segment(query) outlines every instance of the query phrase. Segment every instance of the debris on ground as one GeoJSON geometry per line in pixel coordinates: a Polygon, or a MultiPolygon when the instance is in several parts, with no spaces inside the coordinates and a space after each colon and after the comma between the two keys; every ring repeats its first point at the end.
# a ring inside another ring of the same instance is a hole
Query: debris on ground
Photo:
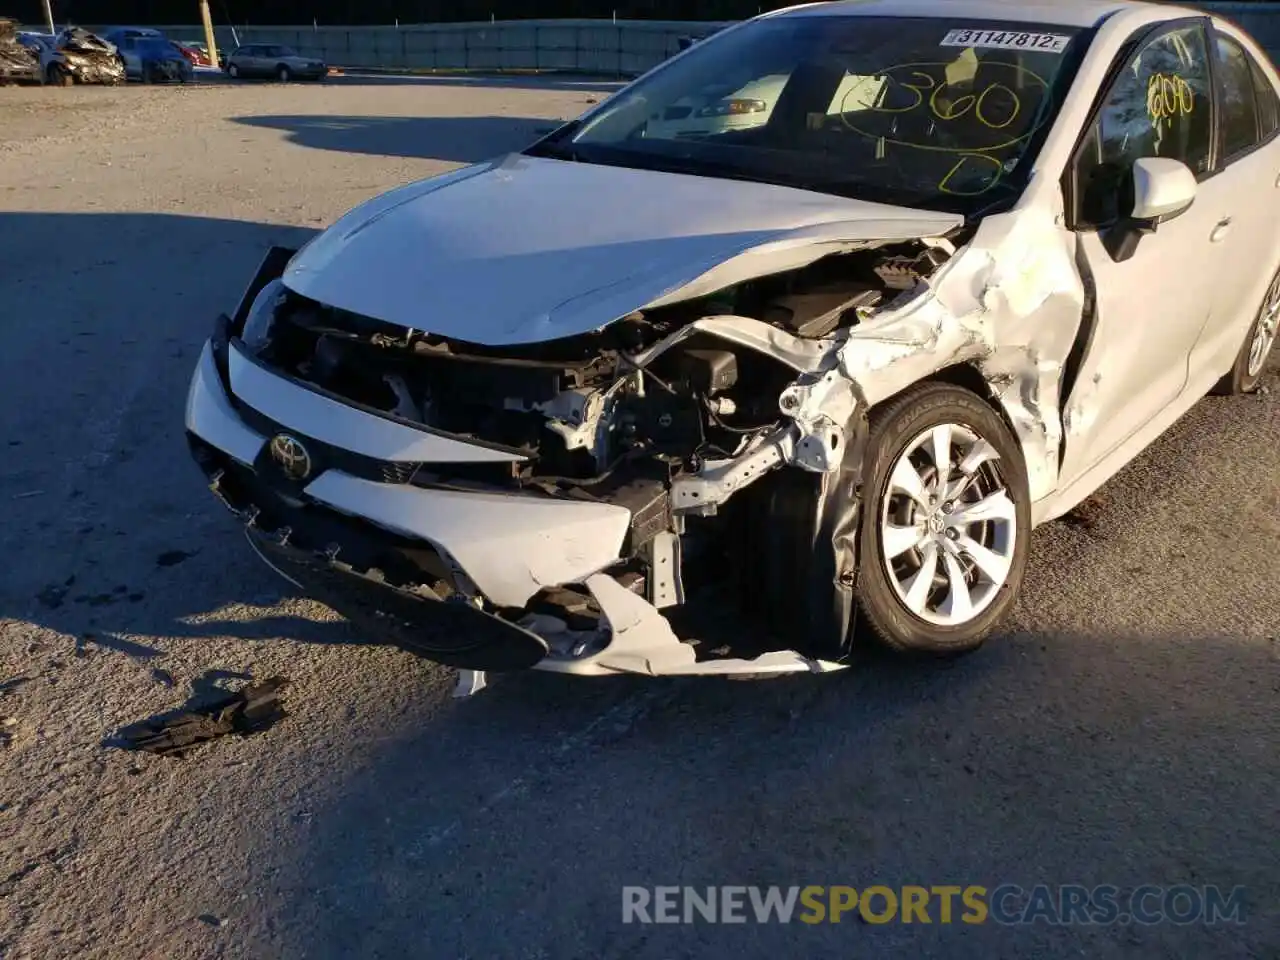
{"type": "Polygon", "coordinates": [[[233,733],[248,736],[266,730],[287,715],[278,696],[289,681],[282,677],[275,677],[247,686],[238,692],[200,706],[161,715],[122,731],[121,738],[125,749],[147,752],[163,756],[182,757],[186,751],[205,742],[233,733]]]}

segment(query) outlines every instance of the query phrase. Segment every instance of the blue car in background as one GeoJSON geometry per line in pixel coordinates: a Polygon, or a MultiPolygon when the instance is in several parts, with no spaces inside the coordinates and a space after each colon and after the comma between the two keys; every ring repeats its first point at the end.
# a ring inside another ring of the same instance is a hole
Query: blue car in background
{"type": "Polygon", "coordinates": [[[125,64],[127,77],[147,83],[170,81],[186,82],[192,79],[194,72],[192,65],[175,45],[161,32],[152,28],[130,27],[117,27],[105,32],[102,36],[116,46],[125,64]]]}

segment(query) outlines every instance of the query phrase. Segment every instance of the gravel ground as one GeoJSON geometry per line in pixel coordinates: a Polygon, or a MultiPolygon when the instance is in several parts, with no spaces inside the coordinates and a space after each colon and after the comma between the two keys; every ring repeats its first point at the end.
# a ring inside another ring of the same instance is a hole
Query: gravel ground
{"type": "Polygon", "coordinates": [[[231,307],[268,244],[297,241],[363,199],[399,183],[517,147],[550,119],[580,113],[592,91],[580,84],[354,80],[321,85],[0,91],[0,757],[0,957],[573,957],[780,956],[1273,958],[1280,955],[1280,809],[1277,698],[1280,687],[1280,618],[1275,561],[1280,525],[1280,384],[1273,364],[1265,396],[1204,402],[1074,519],[1038,530],[1024,601],[1006,633],[980,654],[949,666],[873,663],[841,675],[760,683],[587,681],[536,675],[500,679],[473,701],[451,701],[452,674],[363,637],[265,572],[203,487],[182,443],[181,410],[187,377],[216,311],[231,307]],[[997,884],[1244,885],[1247,923],[1217,927],[996,925],[638,926],[620,922],[623,884],[997,884]],[[131,754],[110,746],[120,728],[247,677],[288,676],[290,717],[262,736],[222,740],[181,761],[131,754]]]}

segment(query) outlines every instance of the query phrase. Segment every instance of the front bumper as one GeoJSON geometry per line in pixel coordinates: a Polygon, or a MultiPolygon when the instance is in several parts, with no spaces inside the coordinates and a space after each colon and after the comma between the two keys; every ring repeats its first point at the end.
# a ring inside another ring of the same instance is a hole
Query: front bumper
{"type": "MultiPolygon", "coordinates": [[[[631,510],[611,504],[553,499],[541,496],[411,486],[395,467],[410,463],[491,461],[507,454],[432,433],[347,405],[261,367],[232,336],[225,317],[221,331],[204,347],[188,393],[185,422],[192,449],[217,495],[244,523],[255,549],[273,568],[350,619],[432,660],[461,668],[492,671],[530,668],[583,675],[762,675],[835,670],[842,666],[783,650],[750,659],[701,658],[694,644],[683,642],[646,593],[654,589],[624,566],[624,544],[632,523],[631,510]],[[312,453],[314,468],[302,479],[289,479],[272,458],[271,440],[281,434],[297,439],[312,453]],[[548,591],[567,586],[586,609],[581,616],[551,616],[543,603],[548,591]]],[[[678,566],[679,550],[669,556],[678,566]]]]}

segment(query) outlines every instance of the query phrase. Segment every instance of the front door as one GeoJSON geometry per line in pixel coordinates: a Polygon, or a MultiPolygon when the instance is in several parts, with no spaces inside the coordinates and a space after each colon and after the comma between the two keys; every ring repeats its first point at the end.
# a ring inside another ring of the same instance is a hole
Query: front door
{"type": "Polygon", "coordinates": [[[1079,150],[1071,172],[1075,227],[1095,298],[1094,324],[1065,406],[1061,485],[1068,486],[1154,419],[1179,397],[1187,381],[1189,356],[1214,307],[1215,278],[1223,265],[1223,242],[1228,234],[1231,198],[1225,178],[1211,176],[1213,126],[1208,44],[1202,20],[1179,21],[1152,37],[1126,59],[1079,150]],[[1116,259],[1104,243],[1110,227],[1131,211],[1132,193],[1126,185],[1135,159],[1164,156],[1184,162],[1199,179],[1196,198],[1188,210],[1160,224],[1154,234],[1144,236],[1130,259],[1116,259]]]}

